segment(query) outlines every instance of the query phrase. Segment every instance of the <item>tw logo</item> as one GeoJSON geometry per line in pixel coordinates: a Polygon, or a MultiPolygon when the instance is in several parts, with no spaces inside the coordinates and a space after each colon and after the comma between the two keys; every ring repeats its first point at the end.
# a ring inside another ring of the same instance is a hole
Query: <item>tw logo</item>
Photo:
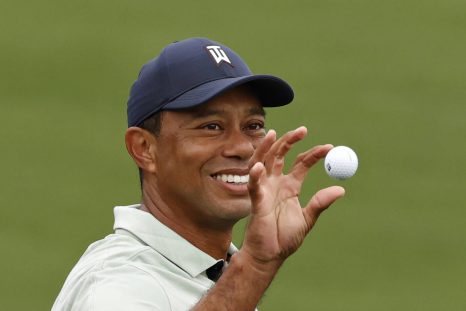
{"type": "Polygon", "coordinates": [[[222,61],[231,65],[232,67],[232,64],[228,57],[220,46],[207,46],[206,48],[210,53],[213,58],[217,64],[218,66],[222,61]]]}

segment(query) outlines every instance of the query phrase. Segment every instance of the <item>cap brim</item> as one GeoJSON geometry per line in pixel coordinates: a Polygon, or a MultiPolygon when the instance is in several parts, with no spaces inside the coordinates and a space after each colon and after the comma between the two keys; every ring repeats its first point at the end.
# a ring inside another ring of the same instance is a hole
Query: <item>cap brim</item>
{"type": "Polygon", "coordinates": [[[174,110],[190,108],[204,103],[208,101],[221,93],[240,85],[248,85],[261,102],[264,107],[269,107],[282,106],[291,102],[294,97],[294,92],[287,82],[277,77],[268,75],[252,75],[240,77],[219,79],[202,84],[186,92],[172,100],[163,106],[162,110],[174,110]]]}

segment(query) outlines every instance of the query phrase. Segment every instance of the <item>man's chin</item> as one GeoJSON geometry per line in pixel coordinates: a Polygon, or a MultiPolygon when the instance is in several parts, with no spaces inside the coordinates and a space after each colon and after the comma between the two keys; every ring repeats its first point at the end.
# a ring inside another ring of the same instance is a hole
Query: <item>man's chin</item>
{"type": "Polygon", "coordinates": [[[231,200],[235,202],[224,203],[226,208],[222,209],[225,214],[229,219],[233,220],[238,221],[250,215],[251,209],[251,204],[249,198],[245,199],[239,200],[241,199],[231,200]]]}
{"type": "Polygon", "coordinates": [[[251,209],[251,203],[250,199],[249,194],[240,196],[231,195],[224,192],[219,193],[217,192],[214,197],[212,194],[208,200],[210,206],[204,206],[205,209],[210,210],[211,215],[220,220],[220,219],[229,222],[234,223],[250,215],[251,209]]]}

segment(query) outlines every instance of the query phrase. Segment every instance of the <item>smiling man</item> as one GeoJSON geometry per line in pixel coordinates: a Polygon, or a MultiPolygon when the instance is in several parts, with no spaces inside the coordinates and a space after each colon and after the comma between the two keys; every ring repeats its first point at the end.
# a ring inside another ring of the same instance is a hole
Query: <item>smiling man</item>
{"type": "Polygon", "coordinates": [[[329,187],[316,193],[305,207],[301,207],[298,198],[303,181],[309,169],[331,149],[331,145],[316,146],[299,155],[288,173],[283,173],[284,157],[294,144],[304,138],[307,133],[306,127],[300,127],[277,139],[274,130],[265,131],[265,107],[286,105],[293,100],[293,91],[287,83],[277,77],[266,75],[253,75],[242,59],[228,47],[205,38],[193,38],[168,45],[158,56],[143,67],[131,90],[128,106],[128,127],[125,137],[127,150],[140,170],[142,197],[141,204],[115,207],[114,233],[91,245],[69,275],[52,310],[253,310],[285,259],[297,250],[323,210],[345,193],[341,187],[329,187]],[[233,225],[249,214],[250,218],[242,247],[239,251],[231,243],[233,225]]]}

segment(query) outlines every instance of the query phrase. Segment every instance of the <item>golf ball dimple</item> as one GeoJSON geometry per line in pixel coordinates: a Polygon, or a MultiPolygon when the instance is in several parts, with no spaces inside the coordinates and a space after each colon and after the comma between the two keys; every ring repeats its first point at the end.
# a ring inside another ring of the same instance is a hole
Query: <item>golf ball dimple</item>
{"type": "Polygon", "coordinates": [[[351,148],[344,146],[337,146],[330,150],[326,156],[324,166],[326,171],[329,176],[336,179],[343,180],[347,179],[353,176],[357,170],[358,166],[358,159],[356,154],[351,148]]]}

